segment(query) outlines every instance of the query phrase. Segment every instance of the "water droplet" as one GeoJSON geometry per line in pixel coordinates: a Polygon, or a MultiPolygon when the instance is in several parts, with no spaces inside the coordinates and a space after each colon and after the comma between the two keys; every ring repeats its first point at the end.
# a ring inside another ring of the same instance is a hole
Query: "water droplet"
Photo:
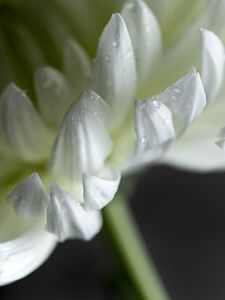
{"type": "Polygon", "coordinates": [[[168,125],[169,123],[169,118],[165,117],[163,119],[164,124],[168,125]]]}
{"type": "Polygon", "coordinates": [[[120,46],[120,42],[118,41],[113,41],[112,44],[113,47],[118,48],[120,46]]]}
{"type": "Polygon", "coordinates": [[[157,100],[153,100],[153,102],[152,102],[154,107],[159,108],[160,108],[161,105],[159,101],[157,100]]]}
{"type": "Polygon", "coordinates": [[[172,101],[176,101],[177,100],[177,96],[176,95],[172,95],[171,99],[172,97],[172,101]]]}
{"type": "Polygon", "coordinates": [[[182,95],[183,92],[181,88],[175,88],[174,91],[175,94],[179,96],[182,95]]]}
{"type": "Polygon", "coordinates": [[[147,137],[145,136],[142,137],[138,140],[142,143],[146,143],[147,141],[147,137]]]}
{"type": "Polygon", "coordinates": [[[109,62],[110,60],[110,58],[107,54],[105,57],[105,61],[109,62]]]}

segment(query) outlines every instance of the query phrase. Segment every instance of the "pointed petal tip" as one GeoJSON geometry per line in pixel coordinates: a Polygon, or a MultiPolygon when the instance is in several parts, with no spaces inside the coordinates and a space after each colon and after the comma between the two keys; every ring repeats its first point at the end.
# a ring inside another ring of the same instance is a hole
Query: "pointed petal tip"
{"type": "Polygon", "coordinates": [[[16,84],[17,83],[11,82],[6,85],[6,86],[3,90],[1,94],[1,98],[5,98],[6,97],[9,99],[16,94],[20,94],[25,92],[19,88],[16,84]]]}
{"type": "Polygon", "coordinates": [[[110,20],[114,21],[118,21],[116,22],[120,21],[124,21],[124,20],[121,14],[119,13],[116,13],[112,14],[112,15],[110,20]]]}
{"type": "Polygon", "coordinates": [[[48,196],[44,189],[41,179],[38,173],[34,172],[31,175],[27,177],[17,185],[7,198],[7,202],[13,206],[15,210],[18,215],[25,219],[29,219],[43,216],[47,207],[48,200],[48,196]]]}
{"type": "Polygon", "coordinates": [[[85,172],[94,172],[99,170],[103,166],[105,161],[112,151],[113,143],[107,127],[107,119],[109,119],[108,107],[101,97],[90,89],[85,89],[78,99],[78,101],[71,105],[69,109],[65,115],[60,127],[59,132],[54,144],[51,159],[51,168],[55,174],[60,174],[71,180],[81,180],[81,175],[85,172]]]}
{"type": "Polygon", "coordinates": [[[136,90],[136,84],[137,80],[135,59],[132,44],[126,24],[121,15],[117,13],[113,15],[105,27],[100,37],[99,44],[97,50],[95,63],[94,63],[91,76],[89,82],[89,86],[101,96],[111,107],[114,110],[115,114],[112,126],[117,127],[119,126],[128,110],[134,102],[132,100],[136,90]]]}
{"type": "Polygon", "coordinates": [[[79,99],[88,98],[92,99],[91,100],[95,98],[100,98],[101,96],[96,92],[92,89],[90,88],[85,88],[81,93],[79,97],[79,99]]]}

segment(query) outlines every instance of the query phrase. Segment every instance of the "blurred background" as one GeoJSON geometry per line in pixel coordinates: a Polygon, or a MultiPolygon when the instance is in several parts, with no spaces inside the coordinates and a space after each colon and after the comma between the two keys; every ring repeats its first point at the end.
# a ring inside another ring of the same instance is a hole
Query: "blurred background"
{"type": "MultiPolygon", "coordinates": [[[[148,248],[151,253],[161,277],[171,296],[171,300],[225,300],[225,173],[196,174],[180,171],[164,166],[148,169],[140,178],[133,194],[130,198],[130,203],[148,248]]],[[[35,300],[45,300],[50,299],[59,300],[95,300],[132,299],[132,290],[106,238],[103,231],[90,243],[75,241],[69,241],[58,246],[48,261],[35,272],[26,278],[10,285],[0,288],[0,300],[24,299],[35,300]]]]}

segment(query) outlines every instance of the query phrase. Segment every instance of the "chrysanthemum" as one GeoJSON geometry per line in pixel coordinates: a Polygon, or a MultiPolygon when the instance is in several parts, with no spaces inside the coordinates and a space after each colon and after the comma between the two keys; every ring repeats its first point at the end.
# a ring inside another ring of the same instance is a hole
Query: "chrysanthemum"
{"type": "MultiPolygon", "coordinates": [[[[120,178],[148,164],[156,162],[175,140],[179,139],[168,153],[167,160],[179,162],[183,165],[195,165],[198,151],[190,152],[196,145],[188,140],[190,134],[192,140],[199,137],[199,144],[204,133],[210,133],[200,126],[208,126],[206,121],[211,122],[211,116],[221,114],[219,105],[204,112],[197,122],[180,138],[192,122],[203,110],[208,103],[211,108],[211,103],[218,94],[223,81],[224,63],[224,48],[218,37],[209,30],[203,29],[199,34],[198,29],[203,26],[218,32],[223,24],[220,19],[225,1],[210,1],[202,10],[199,18],[193,22],[181,37],[177,38],[186,25],[181,20],[173,32],[166,30],[165,21],[162,34],[159,23],[151,10],[143,0],[127,0],[119,13],[113,14],[100,36],[95,59],[91,62],[88,54],[79,43],[69,37],[71,29],[66,16],[72,14],[73,4],[69,1],[54,1],[49,10],[49,4],[42,3],[44,25],[52,27],[48,34],[58,39],[62,36],[66,36],[63,56],[63,70],[59,71],[51,67],[40,67],[35,71],[34,82],[35,96],[29,98],[28,94],[13,83],[8,84],[2,92],[0,99],[0,178],[1,182],[0,237],[0,284],[11,282],[28,274],[44,261],[52,251],[57,240],[62,241],[69,238],[81,238],[89,241],[100,229],[102,224],[100,210],[112,200],[119,186],[120,178]],[[198,40],[202,35],[202,66],[199,62],[200,58],[198,40]],[[215,23],[212,17],[216,12],[220,13],[215,23]],[[195,65],[200,69],[201,77],[196,69],[195,65]],[[57,23],[66,25],[61,28],[57,23]]],[[[35,58],[39,38],[31,35],[33,29],[22,26],[18,36],[23,38],[22,52],[24,46],[30,59],[35,58]]],[[[40,50],[48,54],[45,40],[40,50]]],[[[79,26],[76,34],[81,41],[90,37],[79,36],[79,26]]],[[[206,151],[198,161],[198,166],[209,149],[205,147],[206,151]]],[[[4,47],[8,41],[3,33],[2,39],[4,47]]],[[[6,61],[12,64],[13,60],[8,54],[6,61]]],[[[33,6],[37,9],[41,3],[34,1],[33,6]]],[[[210,127],[212,136],[215,140],[214,127],[210,127]]],[[[99,14],[87,10],[92,17],[99,14]]],[[[84,20],[80,20],[85,34],[84,20]]],[[[216,147],[213,140],[209,147],[216,147]]],[[[167,21],[176,17],[171,14],[167,21]]],[[[77,10],[84,8],[86,4],[80,6],[77,10]]],[[[16,76],[17,69],[11,73],[16,76]]],[[[10,71],[14,70],[12,65],[10,71]]]]}

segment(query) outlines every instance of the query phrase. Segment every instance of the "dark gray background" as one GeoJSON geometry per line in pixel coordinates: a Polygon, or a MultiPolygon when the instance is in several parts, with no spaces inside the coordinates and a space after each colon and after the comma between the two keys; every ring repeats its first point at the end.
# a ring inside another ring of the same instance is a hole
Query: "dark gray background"
{"type": "MultiPolygon", "coordinates": [[[[134,193],[130,199],[133,210],[148,247],[151,252],[162,278],[170,293],[172,300],[225,300],[225,173],[209,174],[204,175],[178,171],[168,167],[163,166],[147,170],[140,178],[134,193]]],[[[115,259],[103,232],[89,243],[77,241],[67,242],[59,246],[47,262],[35,272],[26,278],[15,283],[0,289],[0,299],[7,300],[23,299],[36,300],[62,300],[97,300],[126,299],[124,294],[120,297],[121,290],[117,282],[123,281],[119,265],[115,259]]]]}

